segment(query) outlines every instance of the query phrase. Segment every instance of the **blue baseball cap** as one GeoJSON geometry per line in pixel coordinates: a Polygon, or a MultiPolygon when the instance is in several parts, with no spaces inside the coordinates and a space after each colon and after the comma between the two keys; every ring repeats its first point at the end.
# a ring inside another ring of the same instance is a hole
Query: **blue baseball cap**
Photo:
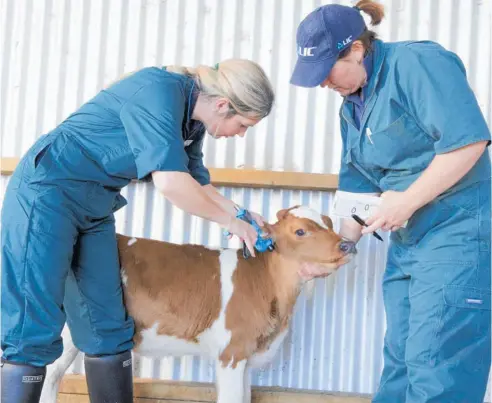
{"type": "Polygon", "coordinates": [[[340,52],[351,45],[366,29],[366,24],[358,8],[334,4],[320,6],[306,16],[297,29],[296,41],[298,58],[290,80],[291,84],[303,87],[314,87],[319,85],[326,79],[337,60],[340,52]]]}

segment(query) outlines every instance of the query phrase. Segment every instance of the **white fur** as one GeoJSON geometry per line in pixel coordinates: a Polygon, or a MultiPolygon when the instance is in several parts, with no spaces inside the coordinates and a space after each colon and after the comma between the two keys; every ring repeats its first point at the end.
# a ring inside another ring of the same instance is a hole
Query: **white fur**
{"type": "Polygon", "coordinates": [[[177,356],[190,355],[201,355],[201,349],[199,345],[173,336],[161,335],[157,335],[158,323],[156,323],[150,328],[142,331],[142,341],[139,346],[135,351],[139,355],[155,357],[177,356]]]}
{"type": "Polygon", "coordinates": [[[294,209],[290,210],[290,214],[300,218],[306,218],[312,220],[323,228],[328,229],[327,225],[323,222],[321,214],[310,208],[306,206],[301,206],[294,209]]]}
{"type": "Polygon", "coordinates": [[[217,361],[216,370],[217,403],[230,403],[234,402],[243,403],[250,403],[251,399],[248,401],[245,400],[244,385],[244,380],[246,369],[247,360],[243,360],[238,362],[235,368],[233,368],[229,365],[223,368],[221,361],[217,361]]]}
{"type": "Polygon", "coordinates": [[[121,279],[124,286],[126,286],[127,285],[128,277],[126,273],[124,268],[121,268],[120,273],[121,279]]]}
{"type": "Polygon", "coordinates": [[[250,403],[252,402],[251,391],[251,376],[249,366],[249,361],[244,370],[243,387],[244,392],[243,401],[245,403],[250,403]]]}
{"type": "Polygon", "coordinates": [[[219,355],[226,348],[230,341],[231,337],[231,332],[225,328],[225,314],[228,303],[232,296],[234,289],[232,278],[237,266],[238,260],[237,255],[237,251],[233,249],[224,249],[219,256],[220,265],[221,295],[221,310],[218,319],[213,323],[211,327],[198,336],[198,339],[201,345],[212,354],[219,355]]]}

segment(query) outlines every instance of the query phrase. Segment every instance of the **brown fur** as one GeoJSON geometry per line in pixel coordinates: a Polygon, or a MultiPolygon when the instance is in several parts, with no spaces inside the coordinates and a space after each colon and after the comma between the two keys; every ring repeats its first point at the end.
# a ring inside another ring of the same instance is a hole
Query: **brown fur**
{"type": "Polygon", "coordinates": [[[220,312],[220,283],[219,252],[197,245],[178,245],[154,240],[140,239],[129,247],[128,243],[131,238],[118,234],[118,245],[120,256],[120,264],[128,278],[126,287],[124,287],[125,301],[128,312],[135,320],[136,330],[135,343],[140,343],[139,332],[159,322],[158,334],[172,335],[190,341],[196,341],[196,336],[205,330],[217,319],[220,312]]]}

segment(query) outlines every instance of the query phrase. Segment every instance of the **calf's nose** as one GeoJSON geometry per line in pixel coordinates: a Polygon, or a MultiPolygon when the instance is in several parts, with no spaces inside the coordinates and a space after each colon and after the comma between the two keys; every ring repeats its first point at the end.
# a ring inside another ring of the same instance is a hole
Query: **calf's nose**
{"type": "Polygon", "coordinates": [[[346,254],[355,253],[356,253],[356,247],[354,242],[345,240],[341,242],[340,241],[339,247],[340,251],[341,251],[346,254]]]}

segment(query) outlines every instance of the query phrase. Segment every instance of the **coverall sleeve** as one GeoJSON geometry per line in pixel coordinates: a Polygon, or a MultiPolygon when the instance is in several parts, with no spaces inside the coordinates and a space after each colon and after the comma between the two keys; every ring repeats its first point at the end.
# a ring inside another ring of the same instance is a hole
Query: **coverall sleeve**
{"type": "Polygon", "coordinates": [[[203,162],[203,154],[202,150],[204,139],[203,135],[199,140],[194,141],[190,146],[186,147],[186,151],[189,159],[188,166],[190,173],[194,179],[198,182],[203,186],[209,184],[210,184],[210,177],[209,170],[205,166],[203,162]]]}
{"type": "Polygon", "coordinates": [[[342,150],[338,189],[342,191],[357,193],[379,193],[382,191],[370,181],[350,163],[344,161],[347,150],[347,123],[341,116],[340,121],[340,126],[342,138],[342,150]]]}
{"type": "Polygon", "coordinates": [[[407,110],[426,133],[434,139],[434,146],[436,154],[446,153],[476,142],[487,140],[490,145],[491,135],[472,89],[467,81],[465,67],[457,55],[444,49],[439,45],[428,45],[415,44],[403,47],[396,63],[396,80],[400,91],[400,95],[407,110]]]}
{"type": "Polygon", "coordinates": [[[182,135],[182,125],[185,103],[185,97],[178,83],[170,82],[154,82],[143,87],[134,94],[121,108],[120,117],[126,132],[129,144],[135,158],[138,179],[142,179],[153,171],[173,171],[188,172],[188,157],[185,150],[182,135]]]}

